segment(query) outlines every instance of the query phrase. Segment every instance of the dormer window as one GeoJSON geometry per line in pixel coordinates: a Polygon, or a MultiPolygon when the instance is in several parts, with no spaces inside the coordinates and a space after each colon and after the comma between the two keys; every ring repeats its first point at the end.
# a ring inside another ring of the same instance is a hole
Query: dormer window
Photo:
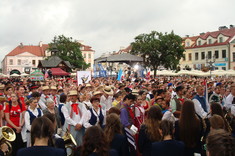
{"type": "Polygon", "coordinates": [[[190,42],[186,42],[186,47],[189,47],[190,46],[190,42]]]}
{"type": "Polygon", "coordinates": [[[223,41],[223,37],[219,37],[219,43],[222,43],[223,41]]]}
{"type": "Polygon", "coordinates": [[[82,46],[81,45],[80,50],[84,50],[84,46],[82,46]]]}
{"type": "Polygon", "coordinates": [[[201,44],[201,41],[198,41],[198,46],[202,45],[201,44]]]}
{"type": "Polygon", "coordinates": [[[208,44],[212,44],[212,40],[210,39],[208,39],[208,44]]]}

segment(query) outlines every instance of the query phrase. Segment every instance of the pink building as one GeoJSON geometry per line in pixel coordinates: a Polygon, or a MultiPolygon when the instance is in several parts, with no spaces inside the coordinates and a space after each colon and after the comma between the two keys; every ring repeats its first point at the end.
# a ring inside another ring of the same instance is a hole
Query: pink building
{"type": "Polygon", "coordinates": [[[21,73],[26,72],[24,73],[28,73],[28,74],[36,69],[38,65],[40,59],[42,61],[45,56],[45,52],[48,47],[48,45],[46,44],[42,44],[42,42],[40,42],[39,45],[35,46],[36,45],[23,45],[22,43],[13,50],[6,55],[2,61],[2,70],[3,74],[9,75],[12,70],[17,71],[17,70],[21,73]]]}
{"type": "MultiPolygon", "coordinates": [[[[36,69],[40,60],[42,60],[46,57],[51,55],[50,51],[46,50],[49,48],[48,44],[43,44],[40,41],[39,45],[23,45],[22,43],[13,50],[6,55],[2,61],[2,73],[9,76],[11,71],[18,71],[21,73],[26,73],[28,74],[36,69]]],[[[90,68],[87,70],[91,70],[93,69],[94,59],[94,52],[96,52],[90,48],[92,47],[85,45],[81,44],[81,51],[83,56],[86,63],[90,63],[90,68]]]]}

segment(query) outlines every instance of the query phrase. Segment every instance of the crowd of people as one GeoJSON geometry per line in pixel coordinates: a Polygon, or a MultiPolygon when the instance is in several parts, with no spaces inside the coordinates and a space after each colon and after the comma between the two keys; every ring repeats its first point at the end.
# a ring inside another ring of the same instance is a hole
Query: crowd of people
{"type": "MultiPolygon", "coordinates": [[[[7,126],[13,129],[16,135],[16,139],[11,143],[12,149],[11,155],[25,156],[30,155],[59,155],[100,156],[152,156],[192,156],[196,155],[209,156],[235,156],[235,84],[233,78],[218,78],[209,79],[193,77],[160,77],[147,79],[137,78],[128,78],[118,81],[114,78],[93,78],[87,83],[78,85],[76,80],[71,78],[51,78],[41,82],[33,82],[26,78],[20,79],[0,79],[0,126],[7,126]],[[62,138],[67,134],[72,134],[73,145],[68,146],[67,142],[62,138]]],[[[0,147],[0,155],[4,155],[8,153],[9,148],[4,140],[1,140],[0,147]]]]}

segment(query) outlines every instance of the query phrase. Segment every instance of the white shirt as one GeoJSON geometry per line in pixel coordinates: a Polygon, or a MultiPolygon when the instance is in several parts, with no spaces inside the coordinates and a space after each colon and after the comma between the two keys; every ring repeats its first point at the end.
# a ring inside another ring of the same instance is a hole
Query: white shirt
{"type": "MultiPolygon", "coordinates": [[[[64,105],[61,107],[61,112],[63,113],[65,120],[66,123],[74,126],[76,125],[76,122],[72,120],[68,111],[68,108],[62,103],[60,103],[64,105]]],[[[66,125],[67,126],[65,123],[64,126],[66,125]]]]}
{"type": "MultiPolygon", "coordinates": [[[[84,118],[84,121],[83,126],[86,128],[88,128],[92,126],[89,122],[89,121],[91,117],[91,112],[88,110],[84,118]]],[[[99,117],[98,117],[100,114],[100,108],[98,108],[98,112],[95,111],[93,107],[92,106],[92,110],[91,110],[96,117],[97,119],[96,125],[97,124],[99,123],[99,117]]],[[[106,111],[105,111],[101,109],[101,111],[104,117],[102,125],[105,125],[106,115],[106,111]]]]}
{"type": "Polygon", "coordinates": [[[75,103],[78,103],[79,113],[77,114],[74,112],[73,111],[71,115],[72,108],[71,107],[72,103],[73,104],[71,101],[66,104],[66,105],[68,112],[69,115],[72,120],[67,120],[69,119],[67,115],[65,118],[67,123],[68,121],[69,126],[70,125],[76,126],[74,125],[78,124],[82,125],[84,120],[85,114],[86,116],[87,111],[85,107],[82,103],[77,102],[75,103]]]}
{"type": "Polygon", "coordinates": [[[100,104],[101,102],[102,106],[104,106],[107,112],[112,106],[112,102],[113,96],[108,96],[107,100],[106,98],[103,94],[100,99],[100,104]]]}
{"type": "MultiPolygon", "coordinates": [[[[191,100],[195,103],[194,104],[195,111],[201,118],[205,118],[206,117],[208,113],[207,112],[205,112],[201,105],[201,103],[196,99],[191,100]]],[[[210,107],[207,101],[206,103],[208,112],[209,112],[210,107]]]]}
{"type": "Polygon", "coordinates": [[[140,117],[142,115],[144,117],[145,110],[144,109],[142,106],[138,106],[136,107],[135,108],[135,117],[140,117]],[[138,107],[138,108],[137,109],[137,107],[138,107]]]}
{"type": "Polygon", "coordinates": [[[49,97],[55,102],[55,106],[58,107],[59,103],[59,97],[60,99],[59,95],[50,95],[49,97]],[[55,98],[55,99],[54,100],[54,98],[55,98]]]}
{"type": "MultiPolygon", "coordinates": [[[[40,98],[39,102],[38,102],[41,109],[44,110],[47,108],[46,104],[46,100],[51,97],[48,95],[48,98],[46,98],[46,95],[42,94],[40,98]]],[[[52,98],[52,100],[53,100],[53,99],[52,98]]]]}
{"type": "MultiPolygon", "coordinates": [[[[30,116],[28,111],[26,111],[25,114],[25,125],[27,130],[30,131],[31,131],[30,116]]],[[[37,117],[39,115],[38,110],[36,107],[33,111],[30,107],[29,105],[28,110],[32,112],[32,114],[36,116],[37,117]]],[[[43,113],[40,109],[41,113],[41,116],[43,116],[43,113]]]]}
{"type": "Polygon", "coordinates": [[[92,105],[90,101],[84,101],[81,103],[86,104],[90,109],[92,106],[92,105]]]}
{"type": "MultiPolygon", "coordinates": [[[[226,105],[224,105],[228,111],[229,109],[234,110],[235,108],[235,104],[232,104],[233,99],[235,96],[234,97],[231,93],[226,97],[225,104],[226,105]]],[[[235,115],[233,110],[232,113],[234,115],[235,115]]]]}

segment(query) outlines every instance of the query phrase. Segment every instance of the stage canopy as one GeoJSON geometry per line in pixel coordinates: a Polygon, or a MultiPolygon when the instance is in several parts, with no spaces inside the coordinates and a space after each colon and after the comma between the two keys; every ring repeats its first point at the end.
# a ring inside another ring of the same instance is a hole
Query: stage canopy
{"type": "Polygon", "coordinates": [[[53,76],[67,76],[71,74],[66,72],[60,68],[52,68],[50,69],[51,71],[53,76]]]}
{"type": "Polygon", "coordinates": [[[143,62],[143,58],[138,56],[132,55],[128,53],[124,53],[122,54],[112,55],[107,58],[107,62],[143,62]]]}

